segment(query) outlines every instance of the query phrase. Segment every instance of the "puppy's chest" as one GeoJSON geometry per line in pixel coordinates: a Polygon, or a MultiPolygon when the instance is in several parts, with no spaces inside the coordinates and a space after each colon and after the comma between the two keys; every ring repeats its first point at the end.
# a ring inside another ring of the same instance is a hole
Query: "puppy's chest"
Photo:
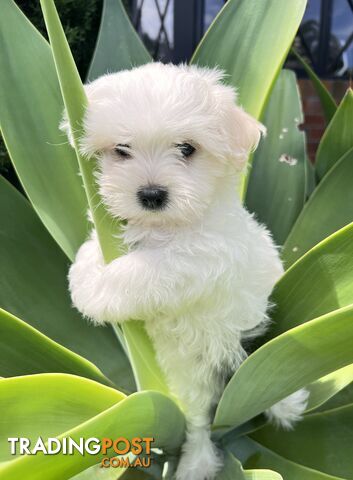
{"type": "Polygon", "coordinates": [[[176,355],[181,358],[196,360],[199,356],[210,355],[213,350],[215,345],[217,345],[217,351],[213,355],[218,358],[223,356],[233,348],[235,344],[239,341],[240,333],[235,320],[228,310],[221,311],[219,306],[213,305],[208,295],[207,301],[203,302],[202,306],[197,304],[192,307],[187,308],[183,313],[178,313],[166,315],[162,314],[157,314],[153,320],[146,322],[147,331],[153,342],[158,352],[164,357],[171,355],[176,355]]]}

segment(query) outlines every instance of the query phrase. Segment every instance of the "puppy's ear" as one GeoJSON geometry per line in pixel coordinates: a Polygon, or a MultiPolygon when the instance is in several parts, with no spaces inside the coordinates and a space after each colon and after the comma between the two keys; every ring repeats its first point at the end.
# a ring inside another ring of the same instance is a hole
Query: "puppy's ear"
{"type": "Polygon", "coordinates": [[[256,149],[261,138],[261,136],[266,134],[266,129],[267,128],[237,105],[237,92],[235,88],[224,83],[227,76],[222,70],[216,69],[203,69],[192,67],[188,68],[194,68],[193,71],[202,76],[203,80],[207,81],[211,89],[213,99],[215,99],[215,110],[217,117],[218,127],[222,141],[221,151],[226,158],[231,160],[237,171],[241,171],[245,166],[249,154],[256,149]]]}
{"type": "Polygon", "coordinates": [[[236,105],[233,105],[229,113],[229,122],[228,126],[229,144],[231,148],[230,156],[234,161],[235,166],[239,172],[245,167],[247,159],[250,153],[256,149],[262,136],[266,135],[266,127],[242,109],[242,108],[236,105]]]}

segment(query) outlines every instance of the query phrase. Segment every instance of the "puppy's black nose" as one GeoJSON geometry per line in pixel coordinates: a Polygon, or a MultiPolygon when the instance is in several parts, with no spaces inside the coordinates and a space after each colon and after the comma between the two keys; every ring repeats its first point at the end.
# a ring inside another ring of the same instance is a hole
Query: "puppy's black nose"
{"type": "Polygon", "coordinates": [[[168,198],[168,193],[167,189],[157,185],[149,185],[151,186],[141,187],[137,193],[138,199],[143,208],[147,210],[162,210],[166,206],[168,198]]]}

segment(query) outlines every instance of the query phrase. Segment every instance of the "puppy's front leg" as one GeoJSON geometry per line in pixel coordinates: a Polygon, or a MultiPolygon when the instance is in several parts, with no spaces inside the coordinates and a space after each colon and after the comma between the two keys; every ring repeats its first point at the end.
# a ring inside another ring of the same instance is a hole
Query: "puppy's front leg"
{"type": "Polygon", "coordinates": [[[105,264],[97,236],[94,230],[90,239],[85,242],[79,250],[69,272],[69,286],[74,306],[84,315],[97,323],[112,322],[121,322],[138,317],[140,313],[139,302],[140,295],[134,282],[134,278],[138,275],[138,265],[134,259],[133,254],[128,254],[116,259],[109,264],[105,264]]]}
{"type": "Polygon", "coordinates": [[[93,230],[90,238],[80,248],[73,263],[70,268],[68,277],[69,281],[69,288],[73,305],[85,316],[93,320],[97,323],[102,323],[105,321],[104,314],[109,300],[103,292],[102,286],[103,272],[106,267],[103,256],[97,237],[95,230],[93,230]]]}
{"type": "Polygon", "coordinates": [[[110,264],[105,264],[96,234],[93,232],[91,238],[82,245],[69,272],[69,283],[72,300],[77,309],[97,323],[112,322],[121,322],[131,319],[144,319],[153,318],[156,313],[180,307],[183,290],[165,258],[163,249],[143,249],[134,251],[114,260],[110,264]]]}

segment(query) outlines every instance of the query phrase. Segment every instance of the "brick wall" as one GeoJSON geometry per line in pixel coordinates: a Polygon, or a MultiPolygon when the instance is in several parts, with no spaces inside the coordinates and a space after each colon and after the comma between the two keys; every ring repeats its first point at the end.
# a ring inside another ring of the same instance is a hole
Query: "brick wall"
{"type": "MultiPolygon", "coordinates": [[[[309,79],[299,79],[298,83],[301,92],[304,112],[305,121],[303,127],[306,133],[307,137],[308,153],[311,160],[314,161],[317,148],[320,140],[325,129],[325,121],[319,99],[309,79]]],[[[349,86],[349,81],[339,80],[328,80],[324,82],[335,99],[338,104],[349,86]]]]}

